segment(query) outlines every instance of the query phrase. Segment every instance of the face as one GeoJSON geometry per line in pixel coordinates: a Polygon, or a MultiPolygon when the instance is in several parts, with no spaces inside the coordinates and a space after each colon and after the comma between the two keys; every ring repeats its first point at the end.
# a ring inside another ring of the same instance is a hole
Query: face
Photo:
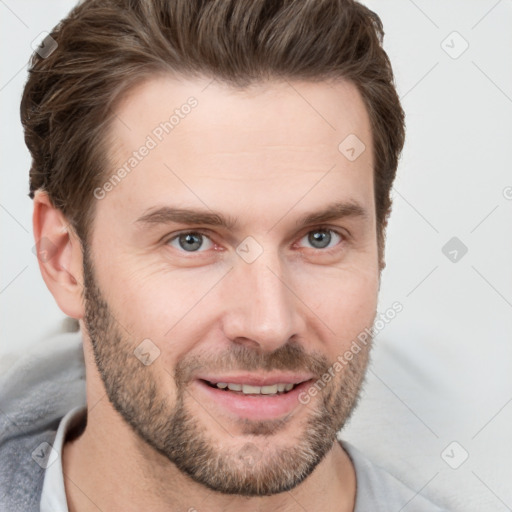
{"type": "Polygon", "coordinates": [[[269,83],[238,92],[216,83],[156,78],[133,89],[118,106],[116,121],[111,129],[110,182],[96,191],[96,210],[90,243],[84,254],[85,323],[101,381],[111,403],[137,436],[194,480],[219,492],[252,496],[276,494],[295,487],[309,475],[331,448],[354,406],[366,368],[370,343],[348,356],[352,343],[365,328],[371,329],[376,311],[379,275],[373,184],[370,125],[365,107],[355,87],[347,83],[269,83]],[[358,158],[342,143],[349,136],[358,158]],[[367,148],[354,144],[354,134],[367,148]]]}

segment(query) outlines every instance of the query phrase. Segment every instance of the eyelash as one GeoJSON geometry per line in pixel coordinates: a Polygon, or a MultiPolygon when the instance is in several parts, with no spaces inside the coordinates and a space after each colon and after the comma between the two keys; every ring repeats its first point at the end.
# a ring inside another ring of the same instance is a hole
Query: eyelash
{"type": "MultiPolygon", "coordinates": [[[[298,239],[299,241],[307,235],[314,232],[323,231],[333,233],[339,237],[340,241],[332,247],[324,249],[315,249],[325,255],[327,255],[339,250],[339,246],[347,241],[347,236],[335,229],[329,226],[318,226],[303,233],[298,239]]],[[[163,241],[163,245],[169,245],[174,240],[178,239],[181,235],[190,234],[199,234],[209,238],[214,245],[218,245],[211,238],[212,234],[209,230],[201,229],[189,230],[181,231],[172,235],[171,237],[167,238],[163,241]]],[[[208,251],[192,251],[178,250],[178,252],[192,255],[195,254],[201,255],[208,251]]],[[[310,249],[315,250],[314,246],[309,248],[310,249]]]]}

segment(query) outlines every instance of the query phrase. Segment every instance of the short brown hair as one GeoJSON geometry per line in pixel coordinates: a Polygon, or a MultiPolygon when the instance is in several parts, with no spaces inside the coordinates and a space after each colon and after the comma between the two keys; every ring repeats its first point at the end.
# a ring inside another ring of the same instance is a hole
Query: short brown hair
{"type": "Polygon", "coordinates": [[[55,207],[61,210],[79,235],[83,243],[87,243],[95,205],[93,190],[103,181],[108,169],[106,140],[115,102],[137,83],[153,75],[170,72],[177,75],[211,77],[234,87],[242,88],[269,79],[319,81],[333,79],[346,79],[357,86],[369,114],[373,139],[374,181],[379,254],[383,254],[386,225],[391,208],[390,194],[405,136],[404,113],[394,86],[394,77],[389,59],[382,47],[383,25],[377,14],[353,0],[86,0],[78,4],[50,33],[58,46],[46,59],[34,52],[21,104],[21,117],[25,132],[25,140],[32,156],[30,175],[30,198],[38,188],[46,191],[55,207]]]}

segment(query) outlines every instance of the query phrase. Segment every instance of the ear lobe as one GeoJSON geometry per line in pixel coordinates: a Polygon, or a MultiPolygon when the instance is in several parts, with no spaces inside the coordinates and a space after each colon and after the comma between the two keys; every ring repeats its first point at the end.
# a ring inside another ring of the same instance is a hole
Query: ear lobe
{"type": "Polygon", "coordinates": [[[56,301],[60,309],[67,315],[80,320],[84,315],[84,310],[82,297],[83,283],[82,251],[81,242],[74,230],[60,210],[56,209],[51,202],[46,192],[38,191],[34,195],[33,227],[36,244],[36,253],[41,273],[46,284],[56,301]]]}

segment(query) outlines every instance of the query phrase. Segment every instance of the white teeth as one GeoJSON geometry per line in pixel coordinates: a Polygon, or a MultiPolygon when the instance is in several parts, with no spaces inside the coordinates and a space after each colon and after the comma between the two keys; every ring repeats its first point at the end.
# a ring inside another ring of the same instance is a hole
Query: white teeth
{"type": "Polygon", "coordinates": [[[261,394],[276,394],[278,390],[278,386],[276,383],[275,385],[263,386],[261,388],[261,394]]]}
{"type": "Polygon", "coordinates": [[[242,392],[245,394],[260,394],[261,392],[261,388],[262,387],[243,384],[242,388],[242,392]]]}
{"type": "Polygon", "coordinates": [[[272,385],[262,386],[256,386],[245,384],[240,384],[220,382],[215,385],[221,389],[227,389],[234,391],[240,391],[245,394],[255,394],[272,395],[277,393],[281,393],[289,391],[294,388],[294,384],[287,384],[281,383],[272,385]]]}

